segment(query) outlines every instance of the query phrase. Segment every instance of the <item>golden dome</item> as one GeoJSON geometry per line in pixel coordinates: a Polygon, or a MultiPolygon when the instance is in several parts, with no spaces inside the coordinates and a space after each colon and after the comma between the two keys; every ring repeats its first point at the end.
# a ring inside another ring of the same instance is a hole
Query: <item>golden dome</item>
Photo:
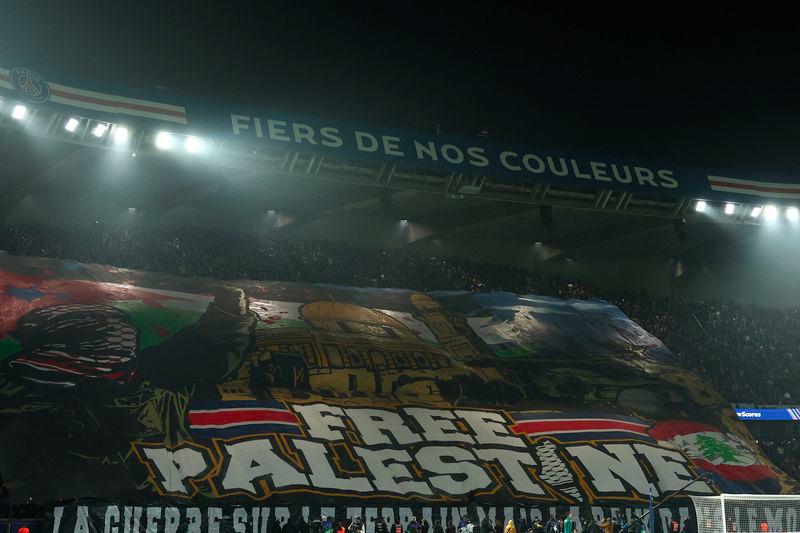
{"type": "Polygon", "coordinates": [[[441,309],[442,305],[438,302],[434,300],[426,294],[422,293],[413,293],[410,297],[411,302],[416,308],[421,309],[428,310],[441,309]]]}
{"type": "Polygon", "coordinates": [[[347,321],[370,324],[379,324],[391,326],[399,330],[404,330],[409,328],[398,320],[384,313],[358,305],[346,303],[323,301],[321,302],[315,302],[303,305],[299,311],[302,318],[312,321],[319,320],[347,321]]]}

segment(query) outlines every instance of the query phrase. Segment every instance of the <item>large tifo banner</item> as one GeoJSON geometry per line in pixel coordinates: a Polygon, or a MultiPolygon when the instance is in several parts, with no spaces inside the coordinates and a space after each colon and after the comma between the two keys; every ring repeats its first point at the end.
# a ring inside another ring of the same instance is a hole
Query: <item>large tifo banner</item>
{"type": "MultiPolygon", "coordinates": [[[[66,498],[100,498],[103,502],[163,506],[253,504],[253,508],[290,506],[383,508],[422,506],[431,509],[473,504],[501,507],[643,505],[651,491],[657,499],[671,494],[762,493],[796,491],[794,484],[766,460],[730,406],[681,365],[661,342],[608,303],[505,293],[417,292],[274,282],[218,282],[0,254],[0,473],[13,500],[55,501],[66,498]],[[707,480],[685,485],[703,471],[707,480]]],[[[132,512],[121,506],[110,514],[132,512]]]]}

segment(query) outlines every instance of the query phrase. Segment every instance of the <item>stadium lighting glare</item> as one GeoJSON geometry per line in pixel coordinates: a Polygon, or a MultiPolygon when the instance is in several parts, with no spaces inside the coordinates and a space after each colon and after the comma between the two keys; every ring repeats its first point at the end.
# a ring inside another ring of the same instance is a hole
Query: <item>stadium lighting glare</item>
{"type": "Polygon", "coordinates": [[[769,221],[773,221],[777,219],[778,215],[778,210],[776,206],[772,205],[767,205],[764,209],[764,216],[765,220],[769,221]]]}
{"type": "Polygon", "coordinates": [[[751,210],[750,215],[752,218],[757,218],[760,216],[763,209],[762,206],[756,206],[751,210]]]}
{"type": "Polygon", "coordinates": [[[155,144],[158,149],[163,150],[168,150],[172,148],[174,143],[174,138],[170,133],[161,131],[156,135],[155,144]]]}
{"type": "Polygon", "coordinates": [[[204,148],[204,142],[199,138],[194,136],[190,136],[186,138],[184,147],[186,152],[192,154],[197,154],[202,152],[204,148]]]}
{"type": "Polygon", "coordinates": [[[125,127],[121,126],[117,126],[114,131],[113,139],[115,144],[120,145],[127,143],[129,136],[129,130],[125,127]]]}
{"type": "Polygon", "coordinates": [[[91,132],[94,137],[98,138],[102,138],[106,133],[108,129],[108,124],[104,123],[97,123],[91,132]]]}
{"type": "Polygon", "coordinates": [[[705,211],[707,206],[706,202],[703,200],[698,200],[696,203],[695,207],[695,211],[701,213],[705,211]]]}
{"type": "Polygon", "coordinates": [[[787,219],[793,222],[797,222],[800,218],[800,209],[799,211],[797,207],[789,207],[786,212],[787,219]]]}
{"type": "Polygon", "coordinates": [[[19,121],[23,120],[27,114],[28,110],[26,106],[19,104],[14,106],[11,114],[12,118],[13,118],[19,121]]]}
{"type": "Polygon", "coordinates": [[[67,121],[64,126],[65,130],[71,133],[75,132],[78,127],[80,124],[80,120],[74,117],[70,117],[67,121]]]}
{"type": "Polygon", "coordinates": [[[735,210],[735,204],[731,203],[726,203],[724,210],[725,215],[730,215],[734,214],[735,210]]]}

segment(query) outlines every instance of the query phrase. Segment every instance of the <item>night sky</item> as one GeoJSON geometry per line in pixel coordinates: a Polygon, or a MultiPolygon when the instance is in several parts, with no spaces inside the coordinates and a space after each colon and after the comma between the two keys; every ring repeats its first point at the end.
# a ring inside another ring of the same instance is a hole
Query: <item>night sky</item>
{"type": "Polygon", "coordinates": [[[254,2],[253,7],[222,7],[222,2],[176,4],[139,2],[74,3],[3,1],[0,19],[0,64],[7,67],[30,66],[52,76],[56,74],[147,89],[162,85],[184,97],[249,105],[264,109],[430,131],[440,124],[443,133],[472,136],[485,129],[495,139],[587,153],[765,172],[800,173],[800,65],[796,34],[759,31],[749,26],[718,35],[713,28],[727,25],[665,20],[658,12],[636,23],[620,19],[576,21],[574,9],[554,14],[521,10],[507,3],[486,4],[472,12],[456,4],[440,7],[435,3],[373,3],[371,10],[338,1],[326,5],[254,2]]]}

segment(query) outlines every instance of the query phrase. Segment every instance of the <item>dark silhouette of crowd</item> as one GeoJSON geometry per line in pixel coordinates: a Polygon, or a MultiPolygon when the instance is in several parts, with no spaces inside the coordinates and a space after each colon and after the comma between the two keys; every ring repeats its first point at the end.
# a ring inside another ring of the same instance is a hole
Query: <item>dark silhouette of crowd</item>
{"type": "Polygon", "coordinates": [[[405,251],[353,247],[325,241],[313,242],[257,236],[250,234],[193,228],[174,228],[106,227],[100,224],[80,229],[55,229],[14,226],[0,227],[0,248],[14,254],[57,258],[114,265],[134,269],[156,271],[187,276],[204,276],[228,279],[243,279],[297,281],[371,287],[399,287],[417,290],[468,290],[477,291],[506,290],[523,293],[535,291],[538,286],[537,276],[526,269],[493,266],[489,264],[446,257],[427,257],[405,251]]]}
{"type": "MultiPolygon", "coordinates": [[[[782,309],[724,301],[685,301],[678,298],[659,298],[640,293],[608,292],[571,279],[544,279],[529,270],[443,256],[424,256],[407,250],[357,247],[326,241],[304,241],[210,229],[149,227],[145,226],[111,227],[98,224],[89,227],[68,229],[36,226],[0,226],[0,250],[22,256],[39,256],[162,272],[184,276],[327,283],[366,287],[390,287],[424,290],[512,291],[581,299],[600,298],[615,304],[646,329],[661,339],[676,355],[697,371],[732,403],[763,404],[790,404],[800,397],[800,382],[791,371],[800,361],[800,308],[782,309]]],[[[800,473],[798,444],[779,441],[767,451],[797,478],[800,473]]]]}
{"type": "Polygon", "coordinates": [[[788,474],[795,479],[800,479],[800,437],[793,427],[791,427],[781,435],[773,434],[766,440],[762,439],[758,441],[761,448],[774,463],[778,465],[788,474]]]}

